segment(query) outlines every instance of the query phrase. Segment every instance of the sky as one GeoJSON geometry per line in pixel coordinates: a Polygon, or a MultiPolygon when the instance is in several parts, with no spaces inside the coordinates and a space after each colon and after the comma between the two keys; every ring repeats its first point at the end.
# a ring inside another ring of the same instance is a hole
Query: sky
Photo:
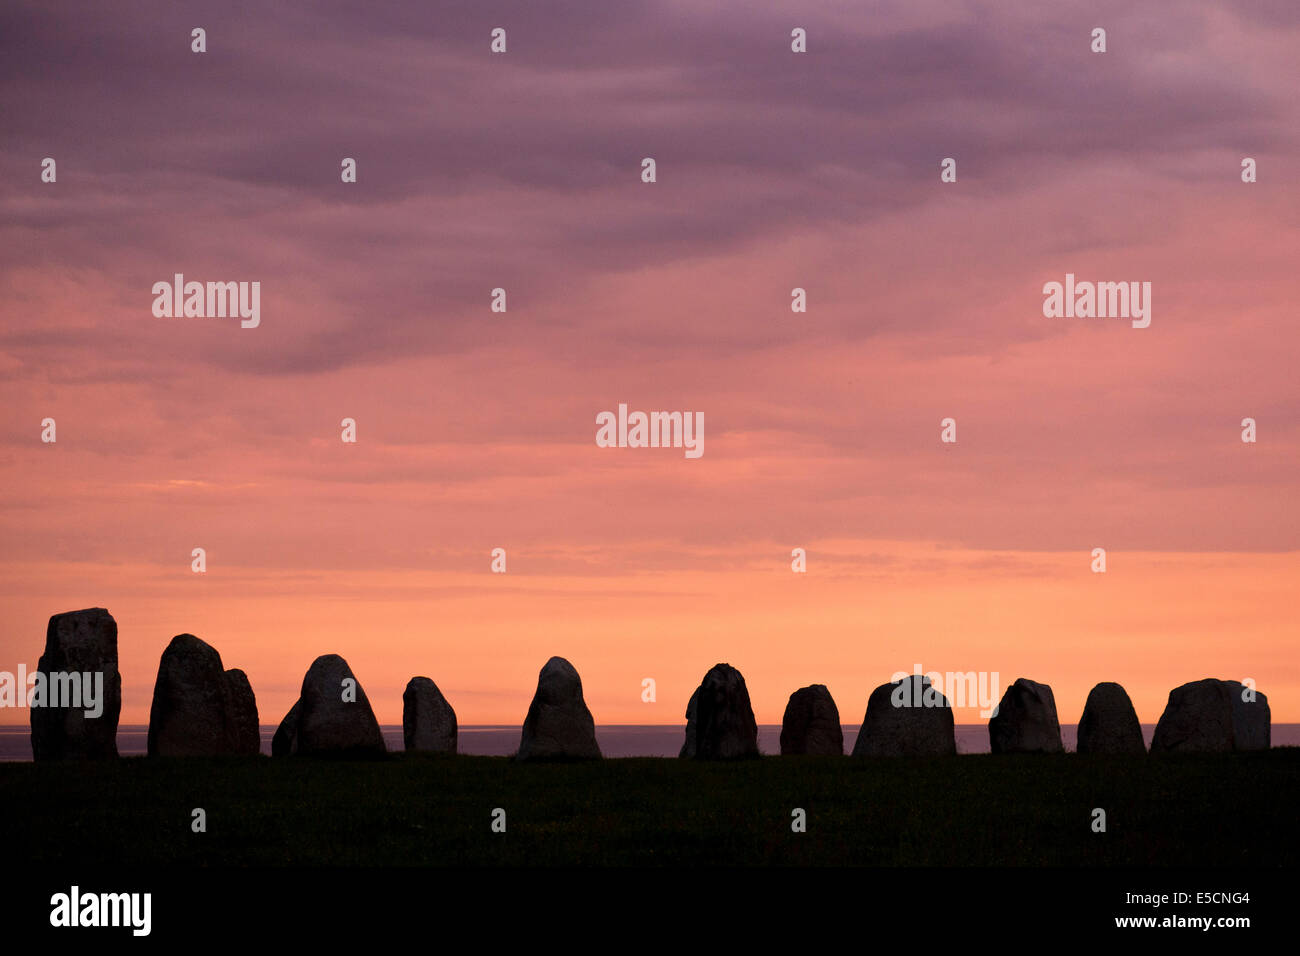
{"type": "Polygon", "coordinates": [[[549,656],[573,662],[597,723],[676,724],[708,667],[726,660],[744,673],[759,723],[777,723],[795,688],[828,684],[845,723],[860,722],[870,691],[899,671],[984,671],[1051,684],[1062,722],[1075,723],[1095,682],[1122,682],[1144,723],[1157,720],[1171,687],[1208,676],[1257,682],[1278,722],[1300,722],[1296,611],[1300,577],[1297,193],[1296,3],[1120,3],[594,3],[19,3],[0,8],[0,671],[36,666],[50,614],[102,605],[118,620],[124,723],[146,723],[160,654],[174,634],[195,633],[250,676],[264,724],[281,720],[316,655],[343,654],[384,723],[401,722],[401,690],[412,675],[434,678],[465,724],[519,724],[549,656]],[[1082,280],[1151,282],[1151,322],[1043,316],[1043,286],[1070,273],[1082,280]],[[154,317],[152,286],[178,273],[199,281],[260,281],[262,320],[154,317]],[[703,412],[704,450],[597,447],[595,416],[618,408],[703,412]],[[792,28],[807,30],[808,53],[790,51],[792,28]],[[489,51],[494,27],[507,30],[507,53],[489,51]],[[1258,182],[1241,182],[1242,158],[1257,160],[1258,182]],[[807,573],[792,572],[792,548],[807,549],[807,573]],[[1090,52],[1093,28],[1107,30],[1107,52],[1090,52]],[[42,158],[56,159],[57,182],[41,182],[42,158]],[[507,573],[491,572],[492,549],[506,549],[507,573]],[[357,160],[357,182],[340,181],[343,158],[357,160]],[[492,289],[506,289],[507,312],[490,311],[492,289]],[[192,28],[205,28],[207,52],[191,52],[192,28]],[[793,288],[806,289],[808,311],[791,312],[793,288]],[[942,419],[956,420],[956,443],[940,441],[942,419]],[[940,182],[945,157],[956,159],[957,182],[940,182]],[[1257,420],[1257,442],[1241,441],[1244,417],[1257,420]],[[342,419],[355,419],[357,442],[341,441],[342,419]],[[207,571],[191,571],[193,548],[205,548],[207,571]]]}

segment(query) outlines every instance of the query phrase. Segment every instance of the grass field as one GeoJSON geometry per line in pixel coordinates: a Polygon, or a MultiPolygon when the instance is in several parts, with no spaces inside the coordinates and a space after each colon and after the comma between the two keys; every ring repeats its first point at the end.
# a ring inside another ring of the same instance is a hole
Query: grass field
{"type": "Polygon", "coordinates": [[[776,758],[718,765],[652,757],[573,764],[519,764],[505,758],[391,755],[385,760],[337,762],[302,758],[129,759],[93,764],[0,764],[0,839],[10,859],[63,865],[690,865],[1295,865],[1300,857],[1300,748],[1257,753],[1144,757],[968,755],[935,759],[776,758]],[[497,806],[506,810],[507,833],[491,832],[491,814],[497,806]],[[807,810],[807,833],[791,832],[792,809],[807,810]],[[1092,832],[1092,811],[1099,806],[1107,813],[1107,832],[1092,832]],[[193,833],[192,809],[206,810],[207,833],[193,833]]]}

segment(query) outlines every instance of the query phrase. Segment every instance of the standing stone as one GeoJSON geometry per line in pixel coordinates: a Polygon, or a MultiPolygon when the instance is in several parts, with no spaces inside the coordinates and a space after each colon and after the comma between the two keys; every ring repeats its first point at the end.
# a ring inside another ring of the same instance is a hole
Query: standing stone
{"type": "Polygon", "coordinates": [[[38,662],[38,672],[43,675],[47,703],[52,701],[50,675],[76,675],[80,686],[85,686],[81,675],[90,674],[92,692],[98,692],[97,707],[102,708],[98,716],[86,716],[86,711],[96,709],[84,706],[65,707],[33,706],[30,712],[32,751],[35,760],[117,757],[116,735],[121,706],[121,678],[118,670],[117,625],[107,609],[93,608],[54,615],[49,619],[44,652],[38,662]]]}
{"type": "Polygon", "coordinates": [[[1050,686],[1019,677],[1005,692],[994,715],[989,722],[990,745],[992,753],[1063,753],[1059,723],[1052,690],[1050,686]]]}
{"type": "Polygon", "coordinates": [[[408,682],[403,695],[403,726],[405,747],[406,751],[423,751],[456,754],[458,729],[455,712],[432,680],[426,677],[415,677],[408,682]]]}
{"type": "Polygon", "coordinates": [[[212,646],[190,634],[182,634],[173,638],[161,656],[151,707],[147,748],[149,756],[208,756],[234,753],[235,748],[231,691],[219,653],[212,646]]]}
{"type": "Polygon", "coordinates": [[[725,663],[719,663],[709,670],[688,705],[686,737],[680,756],[704,759],[728,759],[759,756],[757,741],[757,727],[745,681],[739,671],[725,663]]]}
{"type": "Polygon", "coordinates": [[[880,685],[870,695],[862,725],[853,750],[853,757],[950,755],[957,753],[953,713],[950,701],[923,675],[910,675],[898,681],[880,685]]]}
{"type": "Polygon", "coordinates": [[[838,710],[826,685],[816,684],[796,690],[790,697],[783,716],[780,745],[782,755],[844,755],[843,736],[838,710]]]}
{"type": "Polygon", "coordinates": [[[233,740],[234,753],[255,755],[261,753],[261,737],[258,711],[254,694],[245,672],[239,669],[231,669],[226,671],[224,676],[228,689],[230,709],[227,714],[233,740]]]}
{"type": "Polygon", "coordinates": [[[1077,753],[1124,753],[1144,754],[1146,749],[1139,720],[1129,697],[1121,685],[1113,682],[1101,682],[1090,691],[1077,730],[1077,753]]]}
{"type": "Polygon", "coordinates": [[[1270,740],[1270,712],[1266,696],[1256,691],[1254,702],[1242,701],[1243,684],[1208,678],[1179,686],[1170,692],[1166,707],[1157,725],[1151,748],[1151,752],[1225,752],[1268,748],[1270,740]]]}
{"type": "Polygon", "coordinates": [[[366,694],[342,656],[330,654],[317,657],[304,677],[299,698],[280,725],[273,740],[272,755],[378,756],[387,753],[383,737],[366,694]],[[356,698],[344,700],[345,693],[356,698]]]}
{"type": "Polygon", "coordinates": [[[575,668],[565,658],[551,657],[540,671],[537,688],[524,722],[517,759],[580,759],[601,758],[601,753],[595,738],[594,720],[584,700],[581,680],[575,668]]]}

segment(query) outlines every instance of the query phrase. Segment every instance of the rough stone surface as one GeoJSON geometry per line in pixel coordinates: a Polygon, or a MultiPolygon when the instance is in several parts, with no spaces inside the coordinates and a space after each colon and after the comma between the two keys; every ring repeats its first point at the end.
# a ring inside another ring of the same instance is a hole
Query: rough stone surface
{"type": "Polygon", "coordinates": [[[219,653],[213,647],[190,633],[175,636],[161,656],[151,707],[148,735],[148,752],[150,756],[205,756],[231,754],[235,748],[231,691],[219,653]]]}
{"type": "Polygon", "coordinates": [[[226,671],[224,676],[228,688],[230,708],[227,715],[233,739],[234,752],[238,754],[260,754],[261,740],[259,717],[254,693],[246,675],[241,669],[231,669],[226,671]]]}
{"type": "Polygon", "coordinates": [[[881,685],[874,690],[869,698],[863,722],[853,750],[853,756],[908,756],[951,755],[957,752],[952,708],[947,698],[922,675],[910,675],[898,681],[881,685]]]}
{"type": "Polygon", "coordinates": [[[378,756],[387,753],[383,737],[366,694],[345,660],[340,656],[331,654],[317,657],[304,677],[299,698],[281,723],[273,740],[272,756],[291,755],[346,756],[378,756]],[[344,700],[345,681],[353,681],[355,700],[344,700]]]}
{"type": "Polygon", "coordinates": [[[686,738],[680,756],[704,759],[729,759],[758,756],[757,727],[745,682],[739,671],[725,663],[719,663],[709,670],[688,704],[686,738]]]}
{"type": "Polygon", "coordinates": [[[1166,707],[1157,725],[1151,748],[1152,752],[1223,752],[1268,748],[1270,741],[1270,711],[1266,696],[1256,691],[1254,702],[1242,701],[1243,684],[1208,678],[1179,686],[1170,692],[1166,707]]]}
{"type": "Polygon", "coordinates": [[[30,711],[32,749],[35,760],[117,757],[116,735],[121,706],[121,679],[118,669],[117,624],[105,608],[92,608],[54,615],[49,619],[44,652],[39,660],[37,670],[46,675],[47,687],[50,674],[102,674],[102,712],[96,717],[85,717],[85,707],[32,707],[30,711]]]}
{"type": "Polygon", "coordinates": [[[406,751],[422,751],[454,754],[457,750],[458,727],[455,712],[432,680],[426,677],[415,677],[408,682],[403,695],[403,726],[405,747],[406,751]]]}
{"type": "Polygon", "coordinates": [[[538,685],[524,722],[517,756],[518,760],[543,759],[588,759],[602,757],[596,741],[594,720],[585,703],[580,676],[571,663],[560,657],[551,657],[539,673],[538,685]]]}
{"type": "Polygon", "coordinates": [[[790,697],[783,718],[780,740],[781,755],[831,755],[842,756],[844,752],[843,736],[839,713],[831,694],[825,685],[816,684],[796,690],[790,697]]]}
{"type": "Polygon", "coordinates": [[[989,722],[990,745],[992,753],[1056,753],[1063,752],[1059,723],[1053,693],[1050,686],[1020,677],[1005,692],[994,715],[989,722]]]}
{"type": "Polygon", "coordinates": [[[1078,725],[1076,749],[1078,753],[1145,753],[1146,749],[1139,720],[1128,695],[1120,684],[1112,682],[1101,682],[1090,691],[1078,725]]]}

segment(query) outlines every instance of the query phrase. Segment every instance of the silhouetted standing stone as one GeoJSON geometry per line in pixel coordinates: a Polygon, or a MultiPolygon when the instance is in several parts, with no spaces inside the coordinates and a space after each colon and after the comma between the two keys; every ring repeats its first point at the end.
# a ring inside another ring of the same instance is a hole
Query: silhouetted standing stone
{"type": "Polygon", "coordinates": [[[403,695],[403,726],[405,747],[406,751],[423,751],[456,754],[458,729],[455,712],[432,680],[426,677],[415,677],[408,682],[403,695]]]}
{"type": "Polygon", "coordinates": [[[995,713],[989,722],[990,745],[993,753],[1031,752],[1036,753],[1058,753],[1063,751],[1058,718],[1053,693],[1050,686],[1019,677],[1004,694],[995,713]]]}
{"type": "MultiPolygon", "coordinates": [[[[117,757],[116,734],[121,706],[121,678],[118,670],[117,625],[107,609],[93,608],[54,615],[49,619],[44,652],[38,662],[38,672],[43,675],[47,693],[51,691],[50,675],[75,675],[79,688],[83,686],[82,675],[89,674],[93,688],[98,683],[100,698],[96,705],[102,708],[98,716],[87,717],[85,711],[95,709],[87,706],[59,707],[33,706],[30,712],[32,749],[34,760],[117,757]]],[[[52,702],[52,696],[47,696],[46,703],[52,702]]]]}
{"type": "Polygon", "coordinates": [[[161,656],[151,707],[147,747],[149,756],[207,756],[233,753],[235,748],[233,727],[231,691],[219,653],[211,646],[189,633],[175,636],[161,656]]]}
{"type": "Polygon", "coordinates": [[[898,681],[881,685],[870,694],[864,719],[853,750],[853,756],[891,756],[950,755],[956,753],[954,721],[951,703],[924,675],[910,675],[898,681]]]}
{"type": "Polygon", "coordinates": [[[725,663],[719,663],[709,670],[688,705],[686,739],[680,756],[707,759],[727,759],[758,756],[757,727],[745,682],[739,671],[725,663]]]}
{"type": "Polygon", "coordinates": [[[259,754],[261,746],[259,716],[254,694],[245,672],[239,669],[231,669],[226,671],[224,676],[228,687],[230,708],[227,715],[233,739],[234,752],[238,754],[259,754]]]}
{"type": "Polygon", "coordinates": [[[1090,691],[1077,730],[1077,753],[1145,753],[1146,749],[1139,720],[1129,697],[1121,685],[1113,682],[1101,682],[1090,691]]]}
{"type": "Polygon", "coordinates": [[[784,713],[780,738],[781,755],[843,755],[843,736],[838,710],[826,685],[815,684],[796,690],[790,697],[784,713]]]}
{"type": "Polygon", "coordinates": [[[147,748],[150,756],[206,756],[236,754],[256,754],[261,750],[255,697],[244,671],[224,670],[219,651],[190,633],[175,636],[161,656],[151,707],[147,748]]]}
{"type": "Polygon", "coordinates": [[[1270,740],[1270,712],[1266,696],[1255,691],[1255,701],[1242,701],[1243,684],[1209,678],[1179,686],[1170,692],[1166,707],[1157,725],[1151,748],[1152,752],[1223,752],[1268,748],[1270,740]]]}
{"type": "Polygon", "coordinates": [[[291,755],[373,756],[386,754],[386,749],[380,729],[365,692],[342,657],[334,654],[317,657],[304,677],[299,698],[278,728],[272,744],[272,756],[291,755]]]}
{"type": "Polygon", "coordinates": [[[594,721],[583,697],[581,680],[575,668],[565,658],[551,657],[540,671],[538,685],[523,725],[518,760],[600,758],[601,754],[595,738],[594,721]]]}

